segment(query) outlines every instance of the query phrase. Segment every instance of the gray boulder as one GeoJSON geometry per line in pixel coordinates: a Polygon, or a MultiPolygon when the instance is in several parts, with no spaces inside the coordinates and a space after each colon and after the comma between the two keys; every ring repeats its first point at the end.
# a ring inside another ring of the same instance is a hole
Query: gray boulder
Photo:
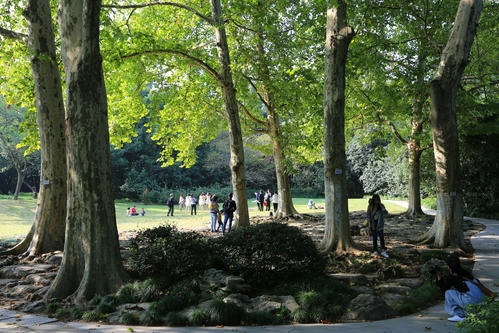
{"type": "Polygon", "coordinates": [[[31,284],[48,285],[51,283],[51,280],[47,278],[46,274],[31,274],[27,276],[26,277],[23,282],[27,284],[31,284]]]}
{"type": "Polygon", "coordinates": [[[251,289],[250,285],[246,284],[244,279],[242,277],[236,276],[227,276],[225,280],[225,286],[224,291],[233,292],[244,293],[248,293],[252,290],[251,289]]]}
{"type": "Polygon", "coordinates": [[[393,293],[404,294],[404,295],[411,291],[411,287],[401,286],[394,283],[387,283],[389,284],[385,284],[379,285],[379,290],[383,293],[393,293]]]}
{"type": "Polygon", "coordinates": [[[234,293],[236,294],[230,294],[222,300],[226,303],[230,302],[233,303],[242,308],[246,311],[248,311],[251,309],[250,298],[246,295],[238,293],[234,293]]]}
{"type": "Polygon", "coordinates": [[[383,295],[382,294],[382,298],[388,306],[389,306],[393,309],[394,309],[401,303],[404,298],[405,300],[405,296],[400,294],[394,293],[387,293],[383,295]]]}
{"type": "Polygon", "coordinates": [[[416,288],[422,285],[423,284],[423,280],[415,278],[401,278],[394,281],[400,285],[412,288],[416,288]]]}
{"type": "Polygon", "coordinates": [[[352,300],[347,308],[350,310],[343,316],[343,320],[380,320],[392,317],[394,314],[393,310],[379,297],[373,295],[365,294],[361,294],[352,300]]]}
{"type": "Polygon", "coordinates": [[[295,299],[291,296],[262,295],[251,299],[251,306],[248,312],[255,312],[259,311],[264,312],[273,312],[279,310],[283,306],[292,312],[298,308],[299,306],[295,299]]]}
{"type": "Polygon", "coordinates": [[[56,252],[56,253],[49,258],[47,262],[50,264],[55,265],[60,265],[61,261],[62,263],[63,253],[59,251],[56,252]]]}
{"type": "Polygon", "coordinates": [[[27,276],[31,274],[43,273],[53,268],[53,265],[45,264],[33,264],[29,265],[25,264],[17,265],[6,266],[0,269],[0,277],[7,278],[15,279],[19,279],[27,276]]]}

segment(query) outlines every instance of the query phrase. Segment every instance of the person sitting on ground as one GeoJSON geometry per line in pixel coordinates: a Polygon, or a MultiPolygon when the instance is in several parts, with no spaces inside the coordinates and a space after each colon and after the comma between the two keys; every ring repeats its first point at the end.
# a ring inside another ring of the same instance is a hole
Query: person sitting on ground
{"type": "Polygon", "coordinates": [[[138,216],[138,212],[136,211],[136,207],[134,204],[131,209],[131,216],[138,216]]]}
{"type": "Polygon", "coordinates": [[[307,205],[308,209],[317,209],[315,202],[311,199],[309,200],[307,205]]]}
{"type": "Polygon", "coordinates": [[[140,213],[139,212],[140,216],[145,216],[146,213],[143,207],[140,213]]]}
{"type": "Polygon", "coordinates": [[[131,209],[132,208],[128,207],[126,213],[127,216],[131,216],[131,209]]]}
{"type": "Polygon", "coordinates": [[[442,276],[440,270],[437,270],[437,279],[436,283],[445,294],[445,311],[451,316],[447,320],[455,322],[464,320],[466,316],[465,307],[470,304],[477,304],[485,301],[486,296],[482,291],[480,287],[481,284],[479,280],[473,277],[471,273],[461,267],[459,258],[456,254],[452,254],[447,257],[446,261],[450,275],[444,278],[442,276]]]}
{"type": "Polygon", "coordinates": [[[388,214],[388,213],[385,207],[381,202],[379,195],[375,194],[369,201],[367,212],[367,217],[373,237],[373,253],[376,257],[378,254],[377,239],[379,235],[380,241],[381,255],[386,258],[390,258],[386,251],[384,236],[384,216],[388,214]]]}

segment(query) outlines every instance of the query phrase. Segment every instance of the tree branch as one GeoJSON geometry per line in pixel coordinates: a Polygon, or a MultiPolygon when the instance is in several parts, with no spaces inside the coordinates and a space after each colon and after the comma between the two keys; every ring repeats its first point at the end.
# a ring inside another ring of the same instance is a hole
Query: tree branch
{"type": "Polygon", "coordinates": [[[259,98],[261,102],[265,105],[265,107],[269,110],[270,108],[268,104],[265,100],[263,96],[260,95],[256,86],[253,82],[251,78],[243,73],[242,72],[242,76],[248,81],[255,91],[255,92],[259,98]]]}
{"type": "Polygon", "coordinates": [[[134,9],[147,7],[158,6],[169,6],[176,7],[184,9],[193,13],[208,23],[213,26],[215,22],[212,19],[212,18],[202,14],[198,11],[192,7],[183,4],[172,2],[166,2],[160,1],[158,2],[154,2],[141,4],[129,5],[102,5],[103,8],[127,9],[134,9]]]}
{"type": "Polygon", "coordinates": [[[5,37],[11,39],[19,40],[25,43],[27,43],[28,36],[22,33],[17,32],[5,29],[0,27],[0,35],[5,37]]]}
{"type": "Polygon", "coordinates": [[[179,56],[187,59],[191,61],[196,65],[207,72],[210,75],[217,80],[220,85],[224,85],[224,82],[218,73],[218,72],[205,62],[200,59],[178,50],[163,49],[161,50],[154,50],[137,52],[130,54],[121,56],[121,59],[126,59],[144,55],[165,54],[170,54],[179,56]]]}
{"type": "Polygon", "coordinates": [[[383,121],[390,126],[392,132],[402,144],[406,145],[408,144],[407,140],[404,139],[400,134],[393,123],[393,122],[387,120],[383,121]]]}
{"type": "Polygon", "coordinates": [[[265,126],[266,124],[264,121],[257,118],[247,109],[245,105],[244,105],[238,100],[237,102],[238,104],[247,116],[253,121],[258,124],[265,126]]]}

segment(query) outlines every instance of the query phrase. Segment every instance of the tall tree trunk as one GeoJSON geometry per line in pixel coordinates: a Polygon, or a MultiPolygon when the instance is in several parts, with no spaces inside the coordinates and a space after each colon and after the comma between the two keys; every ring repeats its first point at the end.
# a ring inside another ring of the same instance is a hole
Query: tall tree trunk
{"type": "Polygon", "coordinates": [[[408,145],[409,157],[409,191],[408,195],[409,203],[407,213],[412,216],[424,215],[421,207],[420,184],[420,172],[421,156],[422,152],[419,148],[419,144],[411,140],[408,145]]]}
{"type": "Polygon", "coordinates": [[[59,271],[47,294],[47,298],[62,298],[72,295],[77,303],[82,303],[98,295],[103,295],[115,292],[127,278],[121,262],[111,180],[109,141],[106,92],[102,70],[102,60],[99,48],[99,19],[101,2],[92,0],[73,1],[63,0],[59,2],[59,21],[61,29],[61,45],[67,85],[67,100],[66,117],[67,121],[68,189],[68,199],[64,255],[59,271]]]}
{"type": "Polygon", "coordinates": [[[24,180],[24,173],[19,163],[16,163],[15,166],[17,174],[17,179],[15,191],[12,199],[14,200],[18,200],[19,193],[24,180]]]}
{"type": "Polygon", "coordinates": [[[482,7],[482,0],[462,0],[459,5],[452,31],[447,44],[442,53],[440,64],[435,77],[431,83],[431,95],[430,122],[432,130],[436,169],[437,201],[437,213],[432,227],[425,236],[425,241],[431,243],[436,247],[441,248],[448,246],[458,248],[464,248],[464,238],[462,226],[463,218],[463,200],[459,170],[458,132],[456,117],[456,99],[457,85],[466,66],[478,23],[482,7]]]}
{"type": "Polygon", "coordinates": [[[345,174],[346,166],[344,126],[345,86],[345,70],[349,45],[354,35],[353,29],[347,23],[347,6],[345,1],[338,0],[336,6],[331,4],[328,0],[326,40],[324,109],[324,171],[326,210],[325,233],[320,248],[325,251],[335,251],[340,252],[348,250],[353,246],[350,230],[348,207],[348,198],[345,174]]]}
{"type": "Polygon", "coordinates": [[[247,198],[245,173],[244,158],[244,151],[237,99],[230,66],[230,58],[225,29],[221,14],[221,7],[220,0],[211,0],[211,6],[217,44],[217,49],[220,66],[220,75],[223,81],[222,88],[222,94],[227,115],[230,141],[230,145],[231,161],[230,161],[232,185],[234,194],[234,199],[237,205],[235,224],[236,227],[249,225],[249,216],[247,198]]]}
{"type": "MultiPolygon", "coordinates": [[[[272,80],[264,46],[264,38],[263,27],[260,25],[259,30],[256,34],[257,41],[256,46],[260,64],[259,69],[262,85],[263,96],[267,110],[268,116],[265,125],[268,134],[271,138],[273,147],[273,155],[274,159],[277,183],[277,188],[279,195],[278,211],[275,217],[281,218],[298,214],[293,204],[291,192],[291,187],[285,164],[285,157],[281,140],[280,126],[278,114],[275,108],[276,104],[274,98],[272,80]]],[[[258,5],[262,6],[261,0],[258,5]]]]}
{"type": "Polygon", "coordinates": [[[33,238],[29,247],[28,254],[33,255],[59,250],[63,251],[66,213],[67,180],[66,159],[64,108],[60,75],[57,62],[50,4],[50,0],[29,0],[23,14],[28,20],[29,33],[28,44],[32,53],[31,66],[35,84],[37,116],[40,136],[41,158],[40,193],[35,216],[33,238]]]}
{"type": "Polygon", "coordinates": [[[285,157],[283,153],[282,145],[279,139],[279,129],[274,127],[274,131],[271,126],[271,133],[275,133],[271,135],[273,146],[273,154],[275,166],[277,183],[277,187],[279,195],[278,211],[276,215],[277,218],[281,218],[298,214],[293,204],[291,192],[291,187],[289,179],[285,166],[285,157]]]}

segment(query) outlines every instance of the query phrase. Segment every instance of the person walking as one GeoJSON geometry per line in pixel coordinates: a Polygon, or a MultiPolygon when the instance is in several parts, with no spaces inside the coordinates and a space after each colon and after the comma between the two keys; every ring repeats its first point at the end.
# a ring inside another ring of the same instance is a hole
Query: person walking
{"type": "MultiPolygon", "coordinates": [[[[228,232],[232,231],[231,230],[232,223],[233,219],[233,215],[237,208],[236,203],[233,199],[233,194],[231,193],[230,192],[227,198],[224,202],[222,207],[224,216],[224,220],[222,230],[223,234],[225,233],[227,222],[229,223],[228,228],[228,232]]],[[[218,232],[218,227],[217,230],[218,232]]]]}
{"type": "Polygon", "coordinates": [[[279,197],[278,193],[279,192],[275,191],[272,197],[272,201],[273,205],[274,214],[276,213],[278,209],[279,197]]]}
{"type": "Polygon", "coordinates": [[[216,226],[218,219],[218,214],[220,214],[219,210],[218,199],[217,195],[215,193],[211,198],[209,208],[211,220],[211,232],[216,232],[216,226]]]}
{"type": "Polygon", "coordinates": [[[183,195],[184,194],[180,194],[179,199],[179,211],[182,211],[185,205],[185,199],[183,195]]]}
{"type": "Polygon", "coordinates": [[[191,215],[197,215],[196,206],[197,208],[197,200],[195,195],[192,195],[190,199],[191,211],[191,215]]]}
{"type": "Polygon", "coordinates": [[[174,210],[174,204],[175,202],[173,193],[170,193],[169,199],[167,201],[167,205],[169,209],[167,215],[168,216],[170,216],[170,213],[173,218],[174,210]]]}
{"type": "Polygon", "coordinates": [[[367,218],[369,222],[370,228],[373,238],[373,254],[378,255],[377,237],[379,237],[380,241],[381,255],[386,258],[390,258],[386,251],[384,236],[384,216],[388,214],[388,213],[385,207],[381,202],[380,195],[374,194],[372,198],[369,200],[369,204],[367,210],[367,218]]]}
{"type": "Polygon", "coordinates": [[[265,196],[263,191],[260,191],[259,195],[258,196],[259,210],[261,211],[265,210],[262,208],[264,208],[264,204],[265,196]]]}
{"type": "Polygon", "coordinates": [[[199,197],[198,203],[199,203],[200,210],[204,210],[205,209],[206,201],[206,197],[204,192],[202,192],[199,197]]]}

